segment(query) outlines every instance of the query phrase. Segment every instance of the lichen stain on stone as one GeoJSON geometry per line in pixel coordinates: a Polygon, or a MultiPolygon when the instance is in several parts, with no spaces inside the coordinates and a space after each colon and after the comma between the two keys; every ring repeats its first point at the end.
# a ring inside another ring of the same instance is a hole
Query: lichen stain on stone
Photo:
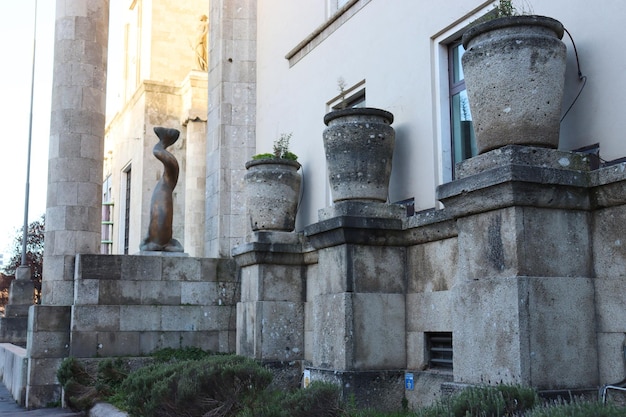
{"type": "Polygon", "coordinates": [[[503,270],[505,266],[503,245],[501,233],[502,220],[501,215],[498,214],[493,217],[488,227],[488,240],[487,257],[491,265],[498,270],[503,270]]]}

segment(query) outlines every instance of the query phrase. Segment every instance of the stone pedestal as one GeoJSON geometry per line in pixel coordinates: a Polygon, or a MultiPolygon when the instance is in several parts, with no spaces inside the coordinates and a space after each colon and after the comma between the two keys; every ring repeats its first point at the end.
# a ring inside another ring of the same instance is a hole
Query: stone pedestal
{"type": "Polygon", "coordinates": [[[56,373],[63,359],[69,356],[70,350],[70,336],[71,306],[53,306],[35,305],[30,307],[28,326],[27,354],[28,358],[28,383],[26,391],[26,405],[30,408],[40,408],[45,407],[52,402],[61,401],[61,388],[56,377],[56,373]]]}
{"type": "Polygon", "coordinates": [[[252,234],[249,242],[234,249],[233,255],[241,270],[241,301],[237,305],[237,354],[253,358],[269,366],[279,383],[286,388],[295,388],[300,384],[301,366],[305,351],[304,319],[306,264],[301,235],[289,232],[257,231],[252,234]]]}
{"type": "Polygon", "coordinates": [[[142,356],[164,348],[179,348],[194,346],[216,352],[232,352],[234,348],[234,313],[238,292],[233,261],[191,257],[178,253],[152,252],[152,256],[140,255],[77,255],[75,299],[71,315],[72,322],[70,348],[70,354],[77,358],[132,356],[142,356]]]}
{"type": "Polygon", "coordinates": [[[310,226],[304,231],[310,242],[319,252],[317,280],[308,282],[308,299],[307,330],[311,332],[311,355],[307,367],[312,380],[328,380],[338,383],[342,388],[345,398],[356,394],[360,405],[385,409],[385,404],[398,408],[404,395],[402,370],[406,368],[405,294],[406,290],[406,247],[399,243],[405,211],[403,207],[376,203],[342,202],[320,211],[320,222],[310,226]]]}
{"type": "Polygon", "coordinates": [[[587,188],[587,163],[581,155],[538,148],[509,146],[469,160],[459,165],[457,181],[438,187],[438,197],[457,218],[459,255],[456,282],[453,288],[454,382],[475,384],[516,383],[547,389],[593,387],[598,384],[598,364],[589,214],[590,204],[587,188]]]}
{"type": "Polygon", "coordinates": [[[305,272],[301,236],[295,233],[258,231],[253,233],[250,242],[234,249],[233,255],[241,269],[241,301],[237,306],[237,353],[265,362],[298,361],[303,360],[304,350],[304,318],[305,272]]]}
{"type": "Polygon", "coordinates": [[[11,343],[22,346],[26,346],[28,323],[28,316],[29,308],[33,305],[34,289],[34,282],[31,280],[32,274],[30,267],[26,266],[19,266],[16,271],[16,279],[12,281],[9,291],[9,299],[5,309],[5,316],[0,318],[0,341],[7,343],[11,343]]]}

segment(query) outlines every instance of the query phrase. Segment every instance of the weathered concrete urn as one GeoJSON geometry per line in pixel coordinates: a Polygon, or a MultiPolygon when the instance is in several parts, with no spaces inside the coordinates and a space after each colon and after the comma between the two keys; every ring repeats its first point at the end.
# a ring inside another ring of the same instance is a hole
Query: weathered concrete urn
{"type": "Polygon", "coordinates": [[[252,231],[266,230],[279,231],[293,231],[295,227],[295,222],[302,179],[298,171],[302,165],[296,161],[279,158],[268,158],[248,161],[245,166],[248,171],[244,177],[247,211],[252,231]]]}
{"type": "Polygon", "coordinates": [[[349,200],[371,202],[387,202],[388,189],[392,166],[392,159],[395,143],[395,130],[390,126],[393,121],[393,114],[384,110],[373,108],[350,108],[331,112],[325,115],[324,122],[327,126],[323,133],[323,137],[328,174],[333,202],[349,200]]]}
{"type": "Polygon", "coordinates": [[[561,39],[564,32],[562,24],[556,20],[542,16],[514,16],[500,18],[482,23],[468,29],[462,39],[466,51],[462,58],[462,63],[475,132],[478,154],[510,144],[527,145],[554,148],[558,147],[560,119],[566,61],[566,48],[561,39]]]}

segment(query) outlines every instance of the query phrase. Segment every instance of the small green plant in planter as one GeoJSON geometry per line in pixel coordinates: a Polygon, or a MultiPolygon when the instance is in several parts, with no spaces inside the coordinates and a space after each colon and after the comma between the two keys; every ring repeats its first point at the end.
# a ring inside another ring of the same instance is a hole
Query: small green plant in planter
{"type": "Polygon", "coordinates": [[[345,109],[347,105],[346,100],[346,82],[344,78],[340,76],[337,80],[338,89],[340,93],[340,109],[345,109]]]}
{"type": "Polygon", "coordinates": [[[278,139],[274,142],[273,149],[273,153],[263,153],[255,155],[251,158],[254,160],[270,159],[274,158],[279,159],[285,159],[295,161],[298,159],[297,155],[289,150],[289,143],[293,133],[289,133],[281,133],[278,139]]]}
{"type": "Polygon", "coordinates": [[[513,16],[518,14],[517,10],[513,4],[511,0],[500,0],[498,4],[494,7],[495,18],[503,17],[508,16],[513,16]]]}
{"type": "Polygon", "coordinates": [[[301,166],[295,154],[289,150],[289,142],[293,133],[282,133],[274,143],[273,153],[264,153],[255,155],[246,165],[247,172],[244,178],[248,217],[252,231],[293,231],[295,227],[295,220],[299,201],[302,178],[298,171],[301,166]]]}
{"type": "Polygon", "coordinates": [[[499,0],[494,6],[492,10],[474,21],[470,22],[470,26],[474,26],[478,24],[504,17],[510,17],[528,15],[532,15],[533,13],[532,8],[527,3],[521,6],[516,6],[512,0],[499,0]]]}
{"type": "Polygon", "coordinates": [[[476,23],[503,17],[507,17],[525,15],[529,15],[533,14],[532,8],[526,3],[526,4],[520,6],[516,6],[512,0],[499,0],[497,4],[495,4],[493,10],[489,13],[478,20],[476,23]]]}

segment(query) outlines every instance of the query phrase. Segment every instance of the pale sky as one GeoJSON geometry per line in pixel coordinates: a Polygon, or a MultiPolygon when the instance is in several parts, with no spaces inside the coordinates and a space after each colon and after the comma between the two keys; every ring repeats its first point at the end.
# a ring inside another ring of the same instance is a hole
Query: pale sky
{"type": "MultiPolygon", "coordinates": [[[[14,235],[23,226],[26,182],[33,51],[33,40],[35,32],[35,5],[37,1],[36,51],[32,135],[30,190],[28,223],[38,219],[45,213],[46,201],[48,148],[53,67],[55,11],[57,0],[0,0],[0,124],[6,133],[0,136],[0,143],[4,145],[0,155],[0,191],[4,197],[0,210],[0,253],[4,253],[5,263],[11,255],[14,235]]],[[[122,40],[121,36],[128,0],[110,0],[110,19],[109,48],[107,90],[112,98],[118,95],[121,59],[120,52],[122,40]]],[[[115,110],[116,100],[107,103],[107,111],[115,110]]]]}
{"type": "MultiPolygon", "coordinates": [[[[15,232],[23,225],[26,181],[31,85],[31,75],[35,26],[35,0],[0,0],[0,56],[2,60],[0,66],[0,124],[4,133],[0,137],[3,149],[0,153],[0,189],[4,198],[0,208],[0,253],[4,252],[6,261],[15,232]]],[[[50,111],[55,8],[55,0],[38,0],[37,9],[36,69],[35,74],[31,161],[29,222],[38,219],[45,211],[47,179],[47,163],[50,111]]]]}

